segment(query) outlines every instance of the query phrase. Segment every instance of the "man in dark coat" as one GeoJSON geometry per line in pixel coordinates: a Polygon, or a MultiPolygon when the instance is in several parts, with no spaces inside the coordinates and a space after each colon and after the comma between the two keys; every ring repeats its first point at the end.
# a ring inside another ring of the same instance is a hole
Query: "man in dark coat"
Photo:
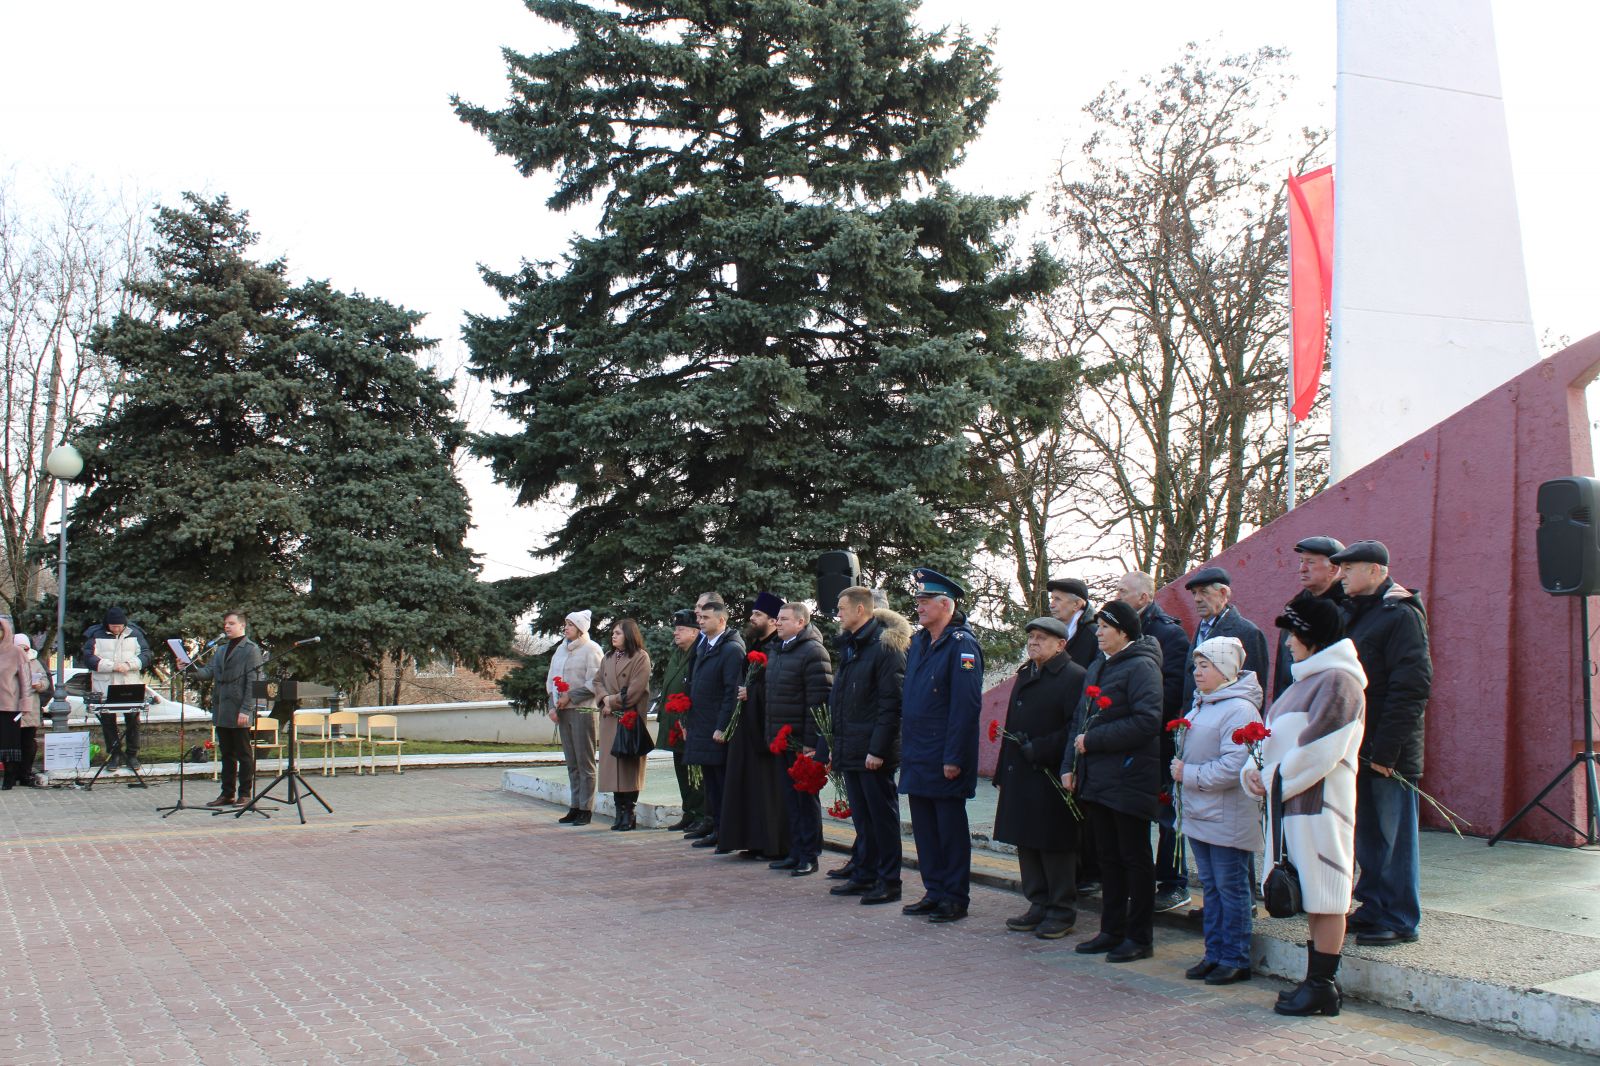
{"type": "Polygon", "coordinates": [[[1161,696],[1160,647],[1153,638],[1142,635],[1137,613],[1127,604],[1115,599],[1100,609],[1098,637],[1103,654],[1090,668],[1085,679],[1084,698],[1075,712],[1071,744],[1061,767],[1064,785],[1077,793],[1099,851],[1103,890],[1100,934],[1074,948],[1080,954],[1106,954],[1109,962],[1127,962],[1151,956],[1154,882],[1149,829],[1158,812],[1161,696]]]}
{"type": "Polygon", "coordinates": [[[212,681],[211,698],[212,720],[217,739],[221,769],[221,795],[206,805],[216,807],[247,804],[252,796],[254,766],[252,698],[252,685],[259,680],[265,657],[260,647],[246,636],[247,616],[241,611],[231,611],[222,618],[226,642],[218,647],[210,660],[192,671],[195,678],[212,681]]]}
{"type": "Polygon", "coordinates": [[[666,660],[657,689],[661,693],[657,721],[657,746],[671,749],[680,795],[682,816],[679,822],[669,827],[669,831],[686,830],[697,839],[710,833],[713,826],[705,812],[703,788],[692,780],[685,759],[684,715],[669,712],[666,705],[674,696],[687,695],[690,668],[700,636],[696,614],[692,609],[676,611],[672,618],[673,648],[666,660]]]}
{"type": "Polygon", "coordinates": [[[978,719],[982,698],[983,662],[978,642],[955,603],[966,593],[959,584],[935,571],[921,567],[914,572],[917,613],[922,629],[913,637],[907,657],[902,706],[902,767],[899,790],[908,800],[925,896],[901,909],[907,915],[925,915],[931,923],[956,922],[967,915],[970,896],[971,840],[965,803],[975,794],[978,756],[978,719]]]}
{"type": "MultiPolygon", "coordinates": [[[[1208,639],[1229,635],[1240,640],[1245,649],[1244,668],[1255,673],[1264,694],[1268,689],[1268,646],[1263,632],[1231,605],[1231,577],[1223,567],[1202,568],[1189,577],[1185,586],[1193,597],[1199,619],[1196,634],[1185,653],[1185,664],[1191,663],[1194,650],[1208,639]]],[[[1158,913],[1178,909],[1190,903],[1186,861],[1182,853],[1181,836],[1174,831],[1175,812],[1169,803],[1162,809],[1160,843],[1156,862],[1157,890],[1154,906],[1158,913]]],[[[1175,718],[1188,714],[1194,705],[1195,687],[1192,671],[1185,666],[1182,697],[1175,718]]],[[[1169,767],[1173,750],[1166,750],[1163,759],[1164,774],[1169,767]]]]}
{"type": "Polygon", "coordinates": [[[1067,750],[1073,716],[1081,700],[1085,671],[1067,655],[1066,627],[1055,617],[1034,618],[1026,627],[1028,660],[1014,679],[993,783],[1000,791],[993,831],[994,840],[1016,845],[1023,893],[1030,903],[1027,912],[1006,922],[1008,930],[1033,933],[1041,939],[1061,939],[1075,927],[1077,892],[1076,861],[1079,849],[1079,823],[1063,797],[1056,774],[1067,750]]]}
{"type": "MultiPolygon", "coordinates": [[[[1125,574],[1118,584],[1116,598],[1134,608],[1138,615],[1143,636],[1153,637],[1160,646],[1162,657],[1162,678],[1161,791],[1173,795],[1170,765],[1176,754],[1175,739],[1164,727],[1185,714],[1184,692],[1186,685],[1193,689],[1189,637],[1181,625],[1155,602],[1155,584],[1152,575],[1136,571],[1125,574]]],[[[1155,907],[1159,911],[1174,909],[1189,902],[1187,864],[1176,829],[1175,810],[1167,804],[1159,821],[1155,873],[1157,886],[1155,907]]]]}
{"type": "Polygon", "coordinates": [[[742,634],[748,653],[744,680],[738,693],[741,706],[735,728],[726,731],[727,761],[724,782],[724,811],[719,831],[719,853],[739,851],[742,858],[780,860],[791,850],[784,794],[793,785],[780,767],[780,760],[767,748],[765,666],[749,663],[748,654],[759,652],[770,662],[780,642],[775,621],[783,601],[771,592],[759,592],[749,605],[749,623],[742,634]]]}
{"type": "Polygon", "coordinates": [[[776,757],[785,780],[784,798],[791,844],[789,855],[769,864],[770,868],[790,871],[790,876],[806,876],[816,872],[822,841],[820,796],[794,789],[786,774],[801,752],[814,757],[819,744],[820,729],[812,709],[826,706],[833,679],[832,663],[817,629],[811,622],[810,609],[804,602],[789,602],[780,607],[777,618],[778,642],[765,669],[766,742],[772,746],[785,727],[791,729],[782,754],[776,757]]]}
{"type": "Polygon", "coordinates": [[[1419,597],[1390,595],[1395,585],[1388,575],[1389,554],[1383,543],[1358,540],[1331,560],[1342,567],[1349,622],[1347,632],[1367,677],[1365,723],[1357,781],[1355,856],[1360,872],[1353,894],[1358,906],[1348,922],[1360,945],[1386,945],[1416,941],[1421,917],[1416,793],[1395,778],[1399,774],[1415,784],[1423,773],[1425,707],[1431,691],[1432,668],[1425,613],[1419,597]]]}
{"type": "Polygon", "coordinates": [[[723,734],[732,720],[745,670],[745,647],[738,634],[728,629],[726,604],[719,600],[707,600],[696,611],[702,637],[695,648],[691,665],[688,690],[691,702],[686,718],[685,759],[687,764],[701,767],[708,811],[713,824],[712,833],[694,840],[693,847],[717,847],[722,812],[727,754],[723,734]]]}
{"type": "Polygon", "coordinates": [[[1073,661],[1086,669],[1099,654],[1095,636],[1095,615],[1089,603],[1087,585],[1077,578],[1050,579],[1046,584],[1050,614],[1064,624],[1067,634],[1067,652],[1073,661]]]}
{"type": "Polygon", "coordinates": [[[890,609],[876,607],[872,590],[857,585],[841,593],[837,606],[841,631],[837,641],[839,664],[829,698],[831,737],[824,738],[828,751],[818,756],[843,774],[857,845],[849,878],[829,891],[839,896],[860,896],[864,905],[886,904],[901,899],[901,821],[895,777],[900,755],[900,725],[907,650],[911,639],[910,624],[890,609]]]}
{"type": "MultiPolygon", "coordinates": [[[[1301,588],[1289,602],[1290,606],[1315,598],[1329,600],[1344,611],[1346,599],[1341,580],[1341,569],[1331,559],[1346,547],[1337,539],[1326,536],[1314,536],[1302,540],[1293,547],[1299,558],[1298,576],[1301,588]]],[[[1293,661],[1288,649],[1289,630],[1280,630],[1275,661],[1272,695],[1275,700],[1293,681],[1291,670],[1293,661]]]]}

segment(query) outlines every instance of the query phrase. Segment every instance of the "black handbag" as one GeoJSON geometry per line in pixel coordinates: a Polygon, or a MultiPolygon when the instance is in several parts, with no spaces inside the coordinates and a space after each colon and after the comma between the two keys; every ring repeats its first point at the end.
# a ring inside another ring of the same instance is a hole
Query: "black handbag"
{"type": "MultiPolygon", "coordinates": [[[[618,728],[611,747],[611,755],[620,758],[642,758],[648,755],[656,746],[648,728],[646,711],[641,710],[630,712],[625,710],[623,716],[618,718],[618,728]],[[622,724],[627,713],[635,713],[636,720],[632,729],[622,724]]],[[[622,705],[626,708],[626,691],[622,695],[622,705]]]]}
{"type": "Polygon", "coordinates": [[[1291,918],[1303,912],[1301,887],[1298,872],[1288,858],[1284,830],[1281,775],[1275,769],[1270,796],[1270,816],[1274,827],[1273,842],[1273,865],[1263,884],[1264,903],[1268,914],[1275,918],[1291,918]]]}

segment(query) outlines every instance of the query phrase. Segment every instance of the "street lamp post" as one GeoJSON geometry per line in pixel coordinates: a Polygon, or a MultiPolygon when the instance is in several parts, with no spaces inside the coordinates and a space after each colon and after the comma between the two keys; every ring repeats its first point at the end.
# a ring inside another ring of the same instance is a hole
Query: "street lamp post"
{"type": "Polygon", "coordinates": [[[59,541],[57,608],[56,682],[50,708],[53,730],[64,730],[68,728],[69,707],[64,680],[66,653],[65,623],[67,578],[67,485],[82,473],[84,464],[81,454],[70,443],[63,443],[52,450],[45,459],[46,471],[61,483],[61,514],[58,533],[59,541]]]}

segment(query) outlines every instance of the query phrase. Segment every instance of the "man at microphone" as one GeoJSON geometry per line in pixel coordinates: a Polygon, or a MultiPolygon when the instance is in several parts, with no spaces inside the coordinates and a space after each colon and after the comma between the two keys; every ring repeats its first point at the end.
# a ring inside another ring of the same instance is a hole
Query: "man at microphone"
{"type": "Polygon", "coordinates": [[[254,763],[252,741],[251,689],[265,659],[261,648],[246,637],[247,616],[241,611],[231,611],[223,616],[223,642],[208,663],[195,669],[195,677],[212,682],[211,707],[221,766],[221,795],[205,805],[213,807],[233,806],[247,802],[252,794],[254,763]]]}

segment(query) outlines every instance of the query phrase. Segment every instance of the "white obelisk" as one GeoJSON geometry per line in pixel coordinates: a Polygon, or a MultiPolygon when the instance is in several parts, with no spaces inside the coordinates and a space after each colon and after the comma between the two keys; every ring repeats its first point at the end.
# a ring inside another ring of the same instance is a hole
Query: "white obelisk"
{"type": "Polygon", "coordinates": [[[1336,126],[1336,201],[1331,363],[1331,481],[1338,481],[1467,405],[1537,361],[1489,0],[1339,0],[1336,126]]]}

